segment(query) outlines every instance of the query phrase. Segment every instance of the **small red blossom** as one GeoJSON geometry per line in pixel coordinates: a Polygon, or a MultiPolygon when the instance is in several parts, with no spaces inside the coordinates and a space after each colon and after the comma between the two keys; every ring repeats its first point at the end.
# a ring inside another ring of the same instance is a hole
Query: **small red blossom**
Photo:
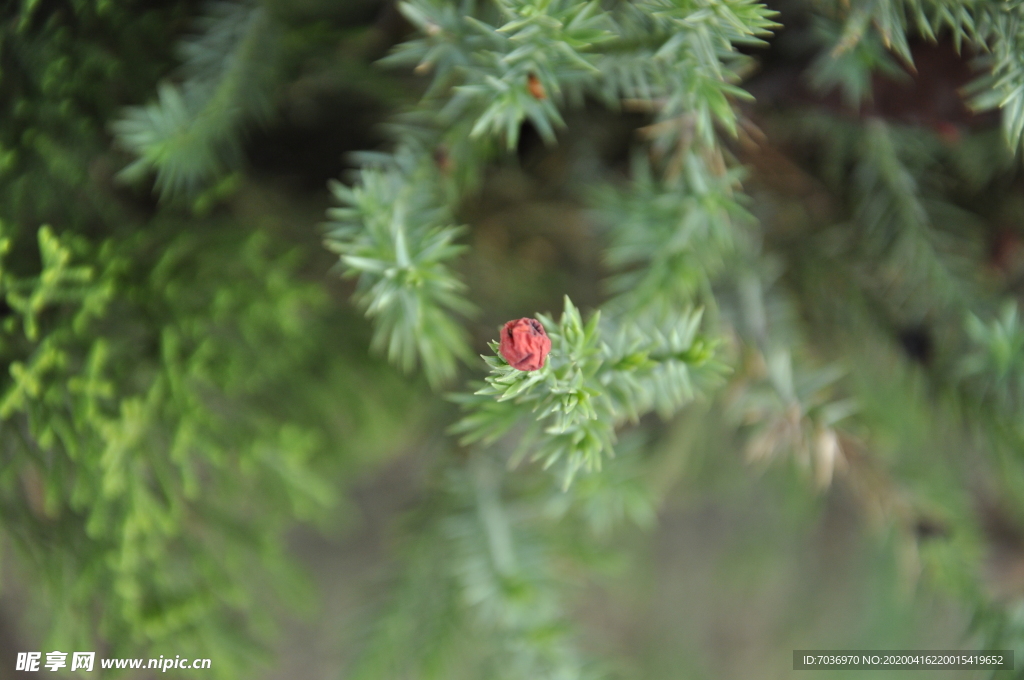
{"type": "Polygon", "coordinates": [[[537,320],[530,318],[523,318],[507,322],[502,329],[499,348],[500,353],[511,366],[519,370],[526,371],[538,370],[542,367],[551,348],[551,341],[543,327],[537,320]]]}

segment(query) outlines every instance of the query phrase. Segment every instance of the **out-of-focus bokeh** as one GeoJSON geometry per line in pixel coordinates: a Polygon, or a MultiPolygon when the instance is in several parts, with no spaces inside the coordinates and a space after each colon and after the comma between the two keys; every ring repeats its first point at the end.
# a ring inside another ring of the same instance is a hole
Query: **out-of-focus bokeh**
{"type": "MultiPolygon", "coordinates": [[[[1017,308],[1024,284],[1024,206],[1019,155],[1024,119],[1024,2],[881,0],[875,3],[721,0],[412,0],[127,0],[19,0],[0,7],[0,566],[0,679],[49,674],[47,653],[82,651],[96,651],[96,677],[157,678],[166,672],[99,667],[106,659],[210,658],[210,669],[170,668],[165,677],[391,680],[665,678],[903,677],[898,670],[793,671],[793,650],[1015,650],[1024,665],[1024,346],[1017,308]],[[544,370],[514,371],[491,344],[506,320],[537,316],[555,343],[544,370]],[[40,651],[38,672],[18,666],[40,651]]],[[[1016,677],[1018,671],[929,670],[935,678],[1016,677]]]]}

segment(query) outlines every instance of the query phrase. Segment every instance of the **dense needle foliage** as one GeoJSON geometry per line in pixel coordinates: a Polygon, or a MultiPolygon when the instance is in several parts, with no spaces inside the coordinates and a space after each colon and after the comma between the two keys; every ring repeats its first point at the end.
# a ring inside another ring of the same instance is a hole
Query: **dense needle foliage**
{"type": "Polygon", "coordinates": [[[609,538],[652,527],[686,454],[679,433],[760,467],[793,465],[807,493],[831,494],[841,485],[888,532],[913,582],[954,597],[971,615],[970,645],[1024,650],[1024,587],[980,568],[989,552],[1024,560],[1024,331],[1018,307],[1024,271],[1020,160],[1024,126],[1024,1],[897,0],[758,3],[748,0],[410,0],[396,2],[171,1],[24,0],[0,8],[0,353],[0,545],[41,610],[46,649],[96,649],[111,657],[165,652],[213,658],[216,678],[250,677],[254,650],[273,639],[274,602],[301,600],[302,578],[286,555],[285,531],[297,522],[318,522],[413,432],[431,435],[428,481],[403,528],[402,565],[346,672],[352,678],[580,678],[630,675],[578,644],[572,585],[598,572],[601,555],[631,544],[609,538]],[[601,287],[567,283],[550,259],[540,268],[487,252],[487,221],[475,221],[492,179],[511,169],[544,175],[546,191],[573,205],[582,234],[557,224],[574,261],[601,287]],[[509,366],[493,340],[504,314],[538,318],[553,342],[546,365],[528,373],[509,366]],[[286,137],[316,115],[318,97],[367,102],[373,133],[337,142],[350,122],[341,114],[311,134],[286,137]],[[317,175],[321,144],[350,164],[317,175]]]}

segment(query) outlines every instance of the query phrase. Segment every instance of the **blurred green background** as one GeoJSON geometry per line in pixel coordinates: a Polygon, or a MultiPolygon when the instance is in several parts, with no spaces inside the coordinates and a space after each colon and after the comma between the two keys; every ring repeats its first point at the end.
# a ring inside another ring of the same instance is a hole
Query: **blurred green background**
{"type": "MultiPolygon", "coordinates": [[[[600,201],[633,174],[657,117],[640,105],[610,110],[589,94],[566,111],[554,145],[526,121],[512,149],[484,154],[461,175],[455,214],[467,249],[454,266],[478,312],[462,320],[471,352],[456,381],[438,389],[370,350],[375,326],[351,300],[358,287],[324,245],[331,179],[351,182],[359,151],[392,149],[400,114],[415,111],[430,82],[421,68],[382,68],[377,62],[418,31],[391,0],[306,0],[208,4],[189,0],[18,0],[0,7],[0,359],[0,678],[36,676],[14,671],[17,652],[90,649],[100,657],[209,656],[211,671],[171,671],[167,677],[266,678],[666,678],[901,677],[909,671],[792,671],[793,649],[1024,649],[1024,517],[1019,377],[1024,355],[1015,316],[1007,323],[1002,381],[975,391],[959,361],[970,353],[964,319],[970,312],[987,321],[1022,291],[1020,169],[995,114],[965,105],[981,49],[955,50],[953,31],[931,40],[906,23],[911,69],[884,22],[844,3],[771,2],[779,26],[766,46],[743,47],[742,84],[756,99],[731,98],[740,132],[722,135],[722,166],[743,167],[743,205],[755,219],[749,246],[695,293],[731,370],[724,383],[667,420],[650,415],[620,433],[616,457],[564,495],[535,462],[506,473],[495,489],[537,582],[495,579],[504,596],[554,620],[499,640],[471,612],[499,596],[471,590],[480,561],[465,521],[486,523],[488,465],[447,432],[460,411],[446,396],[486,370],[479,359],[505,320],[560,310],[564,295],[589,312],[609,299],[608,213],[600,201]],[[846,398],[858,404],[852,425],[803,431],[803,415],[846,398]],[[782,355],[805,412],[760,398],[782,355]],[[816,436],[837,436],[841,450],[823,475],[816,436]],[[556,659],[542,676],[502,659],[556,659]],[[773,331],[774,356],[753,327],[757,317],[773,331]],[[750,282],[765,299],[750,307],[750,282]],[[218,106],[195,110],[193,97],[218,106]]],[[[986,671],[927,671],[933,678],[988,677],[986,671]]],[[[685,12],[752,3],[678,2],[685,12]]],[[[878,6],[911,16],[921,3],[892,3],[878,6]]],[[[447,176],[447,151],[438,145],[437,174],[447,176]]]]}

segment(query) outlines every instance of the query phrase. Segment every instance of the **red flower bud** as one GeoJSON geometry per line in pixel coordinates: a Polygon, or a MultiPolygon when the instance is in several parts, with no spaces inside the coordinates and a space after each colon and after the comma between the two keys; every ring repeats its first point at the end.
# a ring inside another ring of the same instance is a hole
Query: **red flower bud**
{"type": "Polygon", "coordinates": [[[502,329],[499,348],[500,353],[511,366],[519,370],[526,371],[538,370],[542,367],[551,348],[551,342],[543,327],[537,320],[530,318],[523,318],[507,322],[502,329]]]}

